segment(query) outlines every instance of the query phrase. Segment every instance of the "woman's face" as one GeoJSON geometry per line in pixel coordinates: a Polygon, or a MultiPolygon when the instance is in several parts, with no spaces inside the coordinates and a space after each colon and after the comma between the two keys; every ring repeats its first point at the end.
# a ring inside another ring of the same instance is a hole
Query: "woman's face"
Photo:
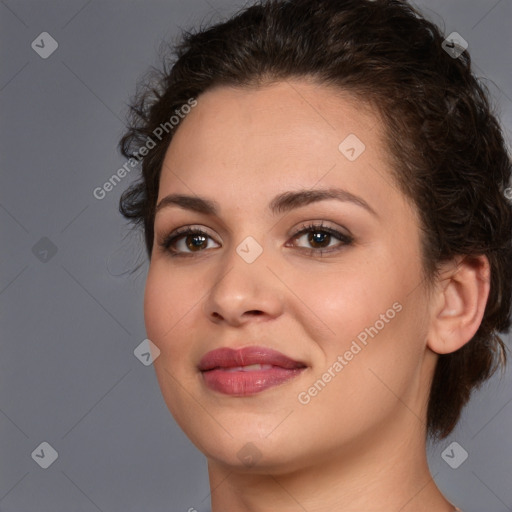
{"type": "Polygon", "coordinates": [[[419,224],[414,210],[393,183],[383,138],[383,128],[375,115],[339,90],[298,80],[250,89],[220,87],[204,93],[179,127],[168,150],[162,170],[155,223],[155,239],[145,294],[145,318],[148,337],[161,351],[154,364],[163,396],[178,424],[212,463],[278,472],[301,467],[338,455],[342,460],[385,442],[403,442],[404,431],[424,431],[423,417],[435,358],[426,346],[429,325],[427,296],[421,273],[419,224]],[[192,234],[181,231],[192,227],[192,234]]]}

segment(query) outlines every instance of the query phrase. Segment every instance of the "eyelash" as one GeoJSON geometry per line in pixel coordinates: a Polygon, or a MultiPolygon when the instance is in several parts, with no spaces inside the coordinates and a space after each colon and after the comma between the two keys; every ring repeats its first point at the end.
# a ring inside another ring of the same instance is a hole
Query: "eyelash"
{"type": "MultiPolygon", "coordinates": [[[[305,234],[312,232],[318,232],[327,234],[333,236],[339,240],[341,244],[334,247],[315,249],[316,248],[297,247],[301,250],[311,256],[321,256],[326,253],[341,251],[343,247],[352,245],[354,241],[353,237],[332,228],[324,226],[323,223],[303,224],[296,233],[291,238],[291,240],[296,240],[300,238],[305,234]]],[[[209,234],[199,228],[185,227],[177,230],[165,237],[159,244],[164,250],[170,253],[171,257],[192,257],[199,253],[204,251],[204,249],[196,252],[180,252],[172,247],[177,241],[189,235],[197,235],[212,238],[209,234]]]]}

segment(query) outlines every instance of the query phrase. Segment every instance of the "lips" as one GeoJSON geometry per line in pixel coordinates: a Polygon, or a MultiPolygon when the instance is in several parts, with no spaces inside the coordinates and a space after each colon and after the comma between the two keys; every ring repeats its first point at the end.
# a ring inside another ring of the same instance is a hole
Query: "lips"
{"type": "Polygon", "coordinates": [[[236,350],[229,348],[216,349],[206,354],[199,363],[198,368],[202,373],[206,386],[216,391],[230,395],[245,396],[255,394],[271,387],[279,385],[300,374],[307,367],[303,363],[292,359],[277,351],[264,347],[251,346],[236,350]]]}

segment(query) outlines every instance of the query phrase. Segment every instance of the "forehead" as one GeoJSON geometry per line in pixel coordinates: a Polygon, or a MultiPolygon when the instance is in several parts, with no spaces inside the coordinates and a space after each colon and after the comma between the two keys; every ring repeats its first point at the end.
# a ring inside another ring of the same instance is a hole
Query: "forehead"
{"type": "Polygon", "coordinates": [[[303,81],[286,81],[260,87],[242,88],[221,86],[208,91],[199,96],[197,105],[180,124],[169,147],[163,167],[178,169],[183,162],[194,168],[207,166],[225,167],[250,167],[252,162],[257,162],[262,170],[277,164],[282,168],[286,161],[301,160],[303,168],[328,159],[335,161],[341,156],[339,144],[348,139],[358,141],[358,152],[363,146],[366,154],[380,152],[379,158],[385,156],[381,133],[381,128],[377,115],[361,102],[338,89],[303,81]]]}
{"type": "Polygon", "coordinates": [[[240,137],[247,134],[261,138],[279,136],[279,142],[297,137],[308,137],[310,143],[314,143],[320,134],[327,136],[335,143],[347,135],[347,130],[358,131],[361,137],[367,137],[369,132],[380,131],[378,112],[368,104],[338,88],[305,81],[296,80],[274,83],[258,87],[236,87],[220,86],[207,91],[199,96],[197,105],[182,123],[175,136],[175,141],[180,139],[179,133],[185,131],[190,135],[190,124],[194,124],[193,130],[196,138],[207,133],[211,141],[217,133],[220,139],[227,131],[240,137]]]}
{"type": "Polygon", "coordinates": [[[198,103],[181,123],[166,153],[160,181],[159,200],[170,192],[215,197],[221,202],[238,202],[240,209],[261,199],[261,205],[282,191],[323,187],[342,187],[372,203],[386,198],[392,214],[394,198],[403,203],[405,199],[394,185],[389,156],[385,146],[381,118],[370,107],[337,88],[299,80],[280,82],[260,87],[243,88],[222,86],[209,90],[197,98],[198,103]]]}

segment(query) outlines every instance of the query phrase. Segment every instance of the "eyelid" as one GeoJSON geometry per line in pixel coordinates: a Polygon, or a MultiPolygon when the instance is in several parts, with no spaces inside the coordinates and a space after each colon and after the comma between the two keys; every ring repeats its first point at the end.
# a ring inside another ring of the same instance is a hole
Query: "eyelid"
{"type": "Polygon", "coordinates": [[[312,229],[324,230],[329,231],[329,230],[334,231],[349,238],[353,238],[352,232],[345,227],[322,219],[314,220],[315,219],[303,222],[302,222],[297,226],[293,228],[288,235],[290,237],[296,236],[305,230],[312,229]]]}
{"type": "Polygon", "coordinates": [[[164,248],[164,249],[168,249],[169,243],[178,238],[192,233],[195,234],[203,233],[209,237],[217,243],[222,243],[217,241],[217,237],[212,234],[210,229],[202,225],[190,224],[192,225],[184,225],[173,230],[169,232],[164,231],[162,235],[158,237],[158,245],[164,248]]]}
{"type": "MultiPolygon", "coordinates": [[[[284,245],[287,247],[294,247],[302,252],[306,252],[312,255],[320,256],[327,253],[340,251],[342,248],[353,244],[355,240],[354,236],[344,227],[337,225],[334,227],[327,225],[325,220],[314,220],[303,222],[297,227],[292,230],[287,236],[287,240],[284,245]],[[313,231],[324,232],[335,238],[339,242],[336,245],[323,248],[310,248],[296,245],[295,242],[309,232],[315,232],[313,231]]],[[[169,252],[173,256],[190,256],[199,255],[210,248],[190,252],[177,250],[172,247],[188,235],[203,235],[222,247],[222,242],[218,242],[216,236],[211,233],[209,228],[203,225],[191,224],[181,226],[158,238],[158,244],[165,252],[169,252]]]]}
{"type": "MultiPolygon", "coordinates": [[[[304,247],[296,245],[296,243],[292,243],[291,246],[296,248],[301,252],[314,256],[320,256],[331,253],[338,253],[348,246],[352,246],[355,242],[355,238],[350,232],[346,233],[342,232],[344,228],[339,227],[335,228],[325,225],[323,221],[311,221],[307,223],[303,223],[299,229],[291,236],[290,241],[295,242],[307,234],[313,232],[324,232],[335,238],[338,242],[336,245],[319,248],[304,247]]],[[[285,245],[290,247],[288,241],[285,245]]]]}
{"type": "MultiPolygon", "coordinates": [[[[215,240],[216,236],[211,233],[210,228],[200,224],[188,224],[176,228],[170,231],[162,230],[162,235],[156,238],[159,245],[163,245],[166,241],[176,236],[187,233],[194,230],[203,232],[215,240]]],[[[341,226],[332,227],[328,225],[326,225],[324,220],[312,220],[310,221],[301,222],[298,227],[292,228],[286,236],[290,238],[296,236],[306,229],[330,229],[336,231],[343,230],[347,233],[339,233],[349,237],[353,237],[349,230],[341,226]]]]}

